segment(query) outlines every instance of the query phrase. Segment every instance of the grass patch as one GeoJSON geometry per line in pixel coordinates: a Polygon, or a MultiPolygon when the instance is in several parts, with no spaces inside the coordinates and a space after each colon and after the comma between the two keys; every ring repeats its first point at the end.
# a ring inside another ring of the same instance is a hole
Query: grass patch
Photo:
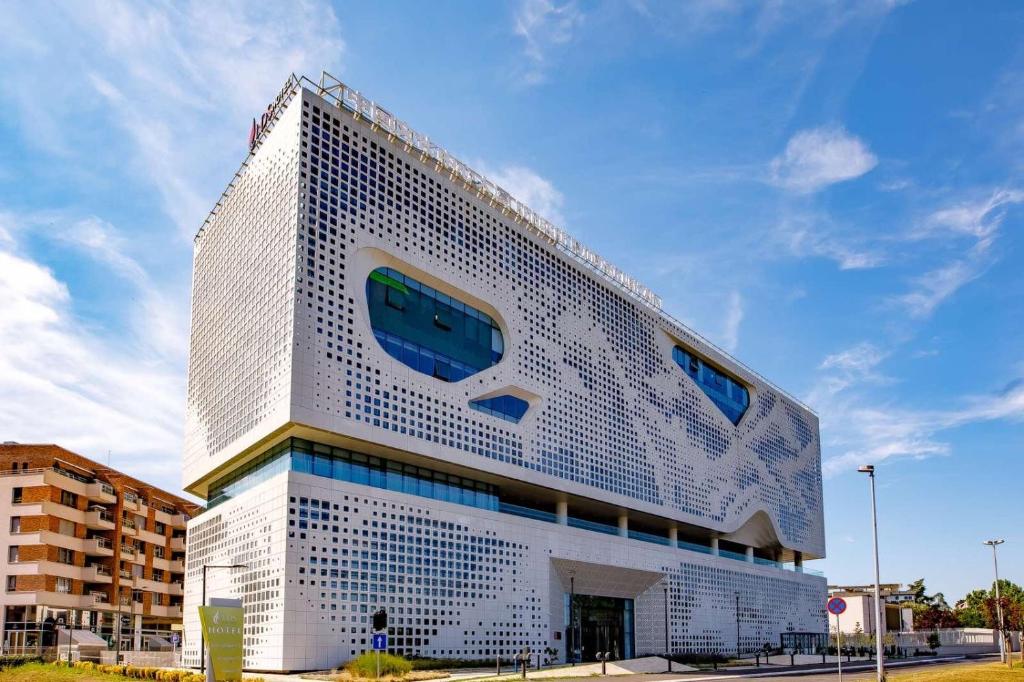
{"type": "Polygon", "coordinates": [[[932,667],[921,670],[906,671],[892,670],[889,674],[890,678],[904,682],[1016,682],[1024,681],[1024,667],[1017,663],[1012,670],[1002,663],[990,663],[988,664],[957,664],[932,667]]]}
{"type": "Polygon", "coordinates": [[[97,671],[81,669],[42,663],[29,663],[5,669],[0,672],[0,682],[36,682],[42,680],[49,682],[119,682],[129,679],[120,675],[113,675],[97,671]]]}

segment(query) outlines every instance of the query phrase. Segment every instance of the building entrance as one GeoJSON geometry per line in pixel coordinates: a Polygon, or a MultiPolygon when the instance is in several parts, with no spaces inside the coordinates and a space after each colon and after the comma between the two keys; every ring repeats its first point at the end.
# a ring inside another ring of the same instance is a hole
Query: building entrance
{"type": "MultiPolygon", "coordinates": [[[[633,657],[634,645],[633,599],[576,594],[574,598],[569,630],[567,638],[570,652],[575,651],[575,660],[585,662],[594,661],[598,652],[610,652],[613,660],[621,660],[633,657]]],[[[571,598],[567,593],[566,602],[571,598]]]]}

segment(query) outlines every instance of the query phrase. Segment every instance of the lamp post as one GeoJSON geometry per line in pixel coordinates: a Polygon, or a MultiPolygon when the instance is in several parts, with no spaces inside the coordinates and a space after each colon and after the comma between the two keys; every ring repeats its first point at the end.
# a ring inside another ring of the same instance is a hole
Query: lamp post
{"type": "Polygon", "coordinates": [[[875,584],[874,593],[876,628],[877,682],[885,682],[886,678],[884,663],[884,650],[883,646],[884,624],[880,592],[880,576],[877,521],[877,511],[875,485],[875,467],[871,465],[862,465],[857,471],[868,474],[870,482],[872,510],[873,539],[875,572],[875,584]]]}
{"type": "Polygon", "coordinates": [[[574,666],[576,661],[576,641],[575,618],[575,590],[574,586],[575,570],[570,570],[570,624],[569,633],[570,657],[571,665],[574,666]]]}
{"type": "MultiPolygon", "coordinates": [[[[202,587],[201,606],[206,606],[206,593],[207,573],[208,569],[226,569],[247,568],[246,564],[214,565],[204,564],[202,567],[202,587]]],[[[202,630],[200,627],[200,644],[201,672],[205,674],[206,668],[206,658],[204,649],[205,645],[204,639],[202,634],[202,630]]]]}
{"type": "Polygon", "coordinates": [[[995,593],[997,612],[997,626],[999,634],[1000,656],[1001,662],[1006,662],[1006,655],[1003,616],[1001,606],[1001,602],[997,555],[997,546],[1006,542],[1002,539],[987,540],[983,544],[991,546],[993,554],[994,569],[995,575],[995,593]]]}
{"type": "Polygon", "coordinates": [[[741,655],[740,642],[740,603],[740,595],[738,591],[735,595],[735,611],[736,625],[737,647],[737,659],[741,655]]]}

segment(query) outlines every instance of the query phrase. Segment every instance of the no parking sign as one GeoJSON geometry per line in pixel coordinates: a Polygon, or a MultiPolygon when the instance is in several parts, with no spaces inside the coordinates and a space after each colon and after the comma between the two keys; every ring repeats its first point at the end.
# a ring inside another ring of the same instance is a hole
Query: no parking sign
{"type": "Polygon", "coordinates": [[[845,600],[839,597],[833,597],[827,601],[827,610],[834,615],[838,616],[846,610],[847,606],[845,600]]]}

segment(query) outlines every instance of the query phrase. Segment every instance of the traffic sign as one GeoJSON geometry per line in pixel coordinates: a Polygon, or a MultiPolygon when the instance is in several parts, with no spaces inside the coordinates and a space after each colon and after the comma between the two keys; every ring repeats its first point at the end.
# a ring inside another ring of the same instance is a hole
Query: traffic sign
{"type": "Polygon", "coordinates": [[[388,646],[388,637],[386,633],[374,633],[372,636],[372,648],[376,651],[386,651],[388,646]]]}
{"type": "Polygon", "coordinates": [[[827,603],[827,608],[830,613],[837,616],[843,613],[847,607],[845,600],[839,597],[832,597],[827,603]]]}
{"type": "Polygon", "coordinates": [[[171,635],[170,641],[171,639],[172,646],[176,647],[179,644],[180,640],[180,636],[177,632],[173,632],[171,635]]]}

